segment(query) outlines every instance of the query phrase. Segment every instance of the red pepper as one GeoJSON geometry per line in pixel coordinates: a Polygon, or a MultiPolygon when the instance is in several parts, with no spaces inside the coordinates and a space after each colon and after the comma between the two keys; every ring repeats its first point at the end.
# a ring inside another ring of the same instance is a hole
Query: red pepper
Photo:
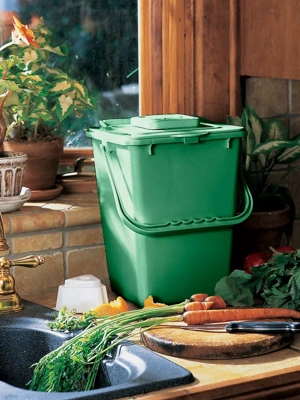
{"type": "Polygon", "coordinates": [[[251,274],[252,274],[251,269],[251,267],[255,266],[259,266],[267,262],[268,261],[268,257],[265,253],[261,252],[253,252],[255,253],[250,253],[245,259],[243,264],[243,268],[246,273],[251,274]]]}

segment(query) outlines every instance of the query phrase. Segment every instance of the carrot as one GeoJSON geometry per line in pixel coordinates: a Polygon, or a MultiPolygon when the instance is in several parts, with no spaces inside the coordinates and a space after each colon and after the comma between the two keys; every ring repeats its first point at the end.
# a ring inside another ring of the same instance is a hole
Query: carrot
{"type": "Polygon", "coordinates": [[[188,303],[184,306],[184,308],[185,311],[202,310],[206,310],[210,309],[213,305],[213,302],[202,302],[197,301],[188,303]]]}
{"type": "Polygon", "coordinates": [[[190,299],[192,302],[196,301],[201,302],[205,300],[208,296],[208,294],[204,294],[200,293],[199,294],[195,294],[190,297],[190,299]]]}
{"type": "Polygon", "coordinates": [[[289,318],[300,319],[300,312],[294,310],[283,308],[251,308],[235,308],[217,309],[189,311],[183,313],[183,321],[188,325],[198,325],[206,323],[227,322],[231,321],[250,320],[266,319],[277,318],[289,318]]]}
{"type": "Polygon", "coordinates": [[[212,306],[209,308],[214,309],[223,309],[227,307],[227,306],[225,302],[221,296],[216,295],[214,296],[210,296],[205,299],[204,302],[213,302],[212,306]]]}

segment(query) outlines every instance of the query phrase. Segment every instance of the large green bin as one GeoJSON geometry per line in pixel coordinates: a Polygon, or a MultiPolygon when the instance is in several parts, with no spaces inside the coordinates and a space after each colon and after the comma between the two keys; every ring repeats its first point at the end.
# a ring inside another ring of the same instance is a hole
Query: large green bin
{"type": "Polygon", "coordinates": [[[157,301],[169,304],[182,301],[197,292],[213,294],[216,282],[230,271],[233,226],[244,221],[252,211],[252,199],[247,186],[238,172],[241,140],[245,133],[242,127],[205,123],[199,117],[171,114],[100,121],[100,128],[90,128],[87,134],[92,140],[107,262],[111,287],[114,292],[139,305],[151,294],[157,301]],[[238,179],[241,179],[244,198],[244,210],[236,215],[238,179]]]}

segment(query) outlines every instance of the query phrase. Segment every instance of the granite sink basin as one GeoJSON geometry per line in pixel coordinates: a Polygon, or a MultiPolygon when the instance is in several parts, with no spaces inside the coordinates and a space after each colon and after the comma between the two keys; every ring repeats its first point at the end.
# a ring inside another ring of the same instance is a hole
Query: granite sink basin
{"type": "Polygon", "coordinates": [[[0,315],[0,353],[1,357],[0,370],[0,386],[1,400],[22,399],[38,400],[95,399],[115,399],[183,385],[194,381],[193,375],[187,370],[170,361],[154,352],[129,341],[125,341],[117,347],[112,355],[104,360],[101,366],[95,389],[83,392],[61,393],[46,393],[29,391],[26,385],[32,377],[31,365],[39,360],[42,356],[55,349],[74,334],[59,333],[50,331],[46,324],[47,320],[53,319],[53,310],[24,300],[24,310],[18,313],[0,315]]]}

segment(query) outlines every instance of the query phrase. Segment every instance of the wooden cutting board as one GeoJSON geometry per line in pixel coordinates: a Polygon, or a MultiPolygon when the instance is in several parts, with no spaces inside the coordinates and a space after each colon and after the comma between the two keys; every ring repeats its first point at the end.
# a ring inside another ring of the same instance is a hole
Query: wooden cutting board
{"type": "Polygon", "coordinates": [[[224,328],[224,332],[214,331],[195,331],[180,329],[180,325],[185,326],[182,324],[177,324],[154,328],[141,334],[141,339],[144,345],[152,350],[162,354],[183,358],[198,359],[226,359],[243,358],[265,354],[278,350],[287,346],[292,343],[294,335],[292,333],[276,334],[239,333],[233,334],[227,333],[224,328]]]}

